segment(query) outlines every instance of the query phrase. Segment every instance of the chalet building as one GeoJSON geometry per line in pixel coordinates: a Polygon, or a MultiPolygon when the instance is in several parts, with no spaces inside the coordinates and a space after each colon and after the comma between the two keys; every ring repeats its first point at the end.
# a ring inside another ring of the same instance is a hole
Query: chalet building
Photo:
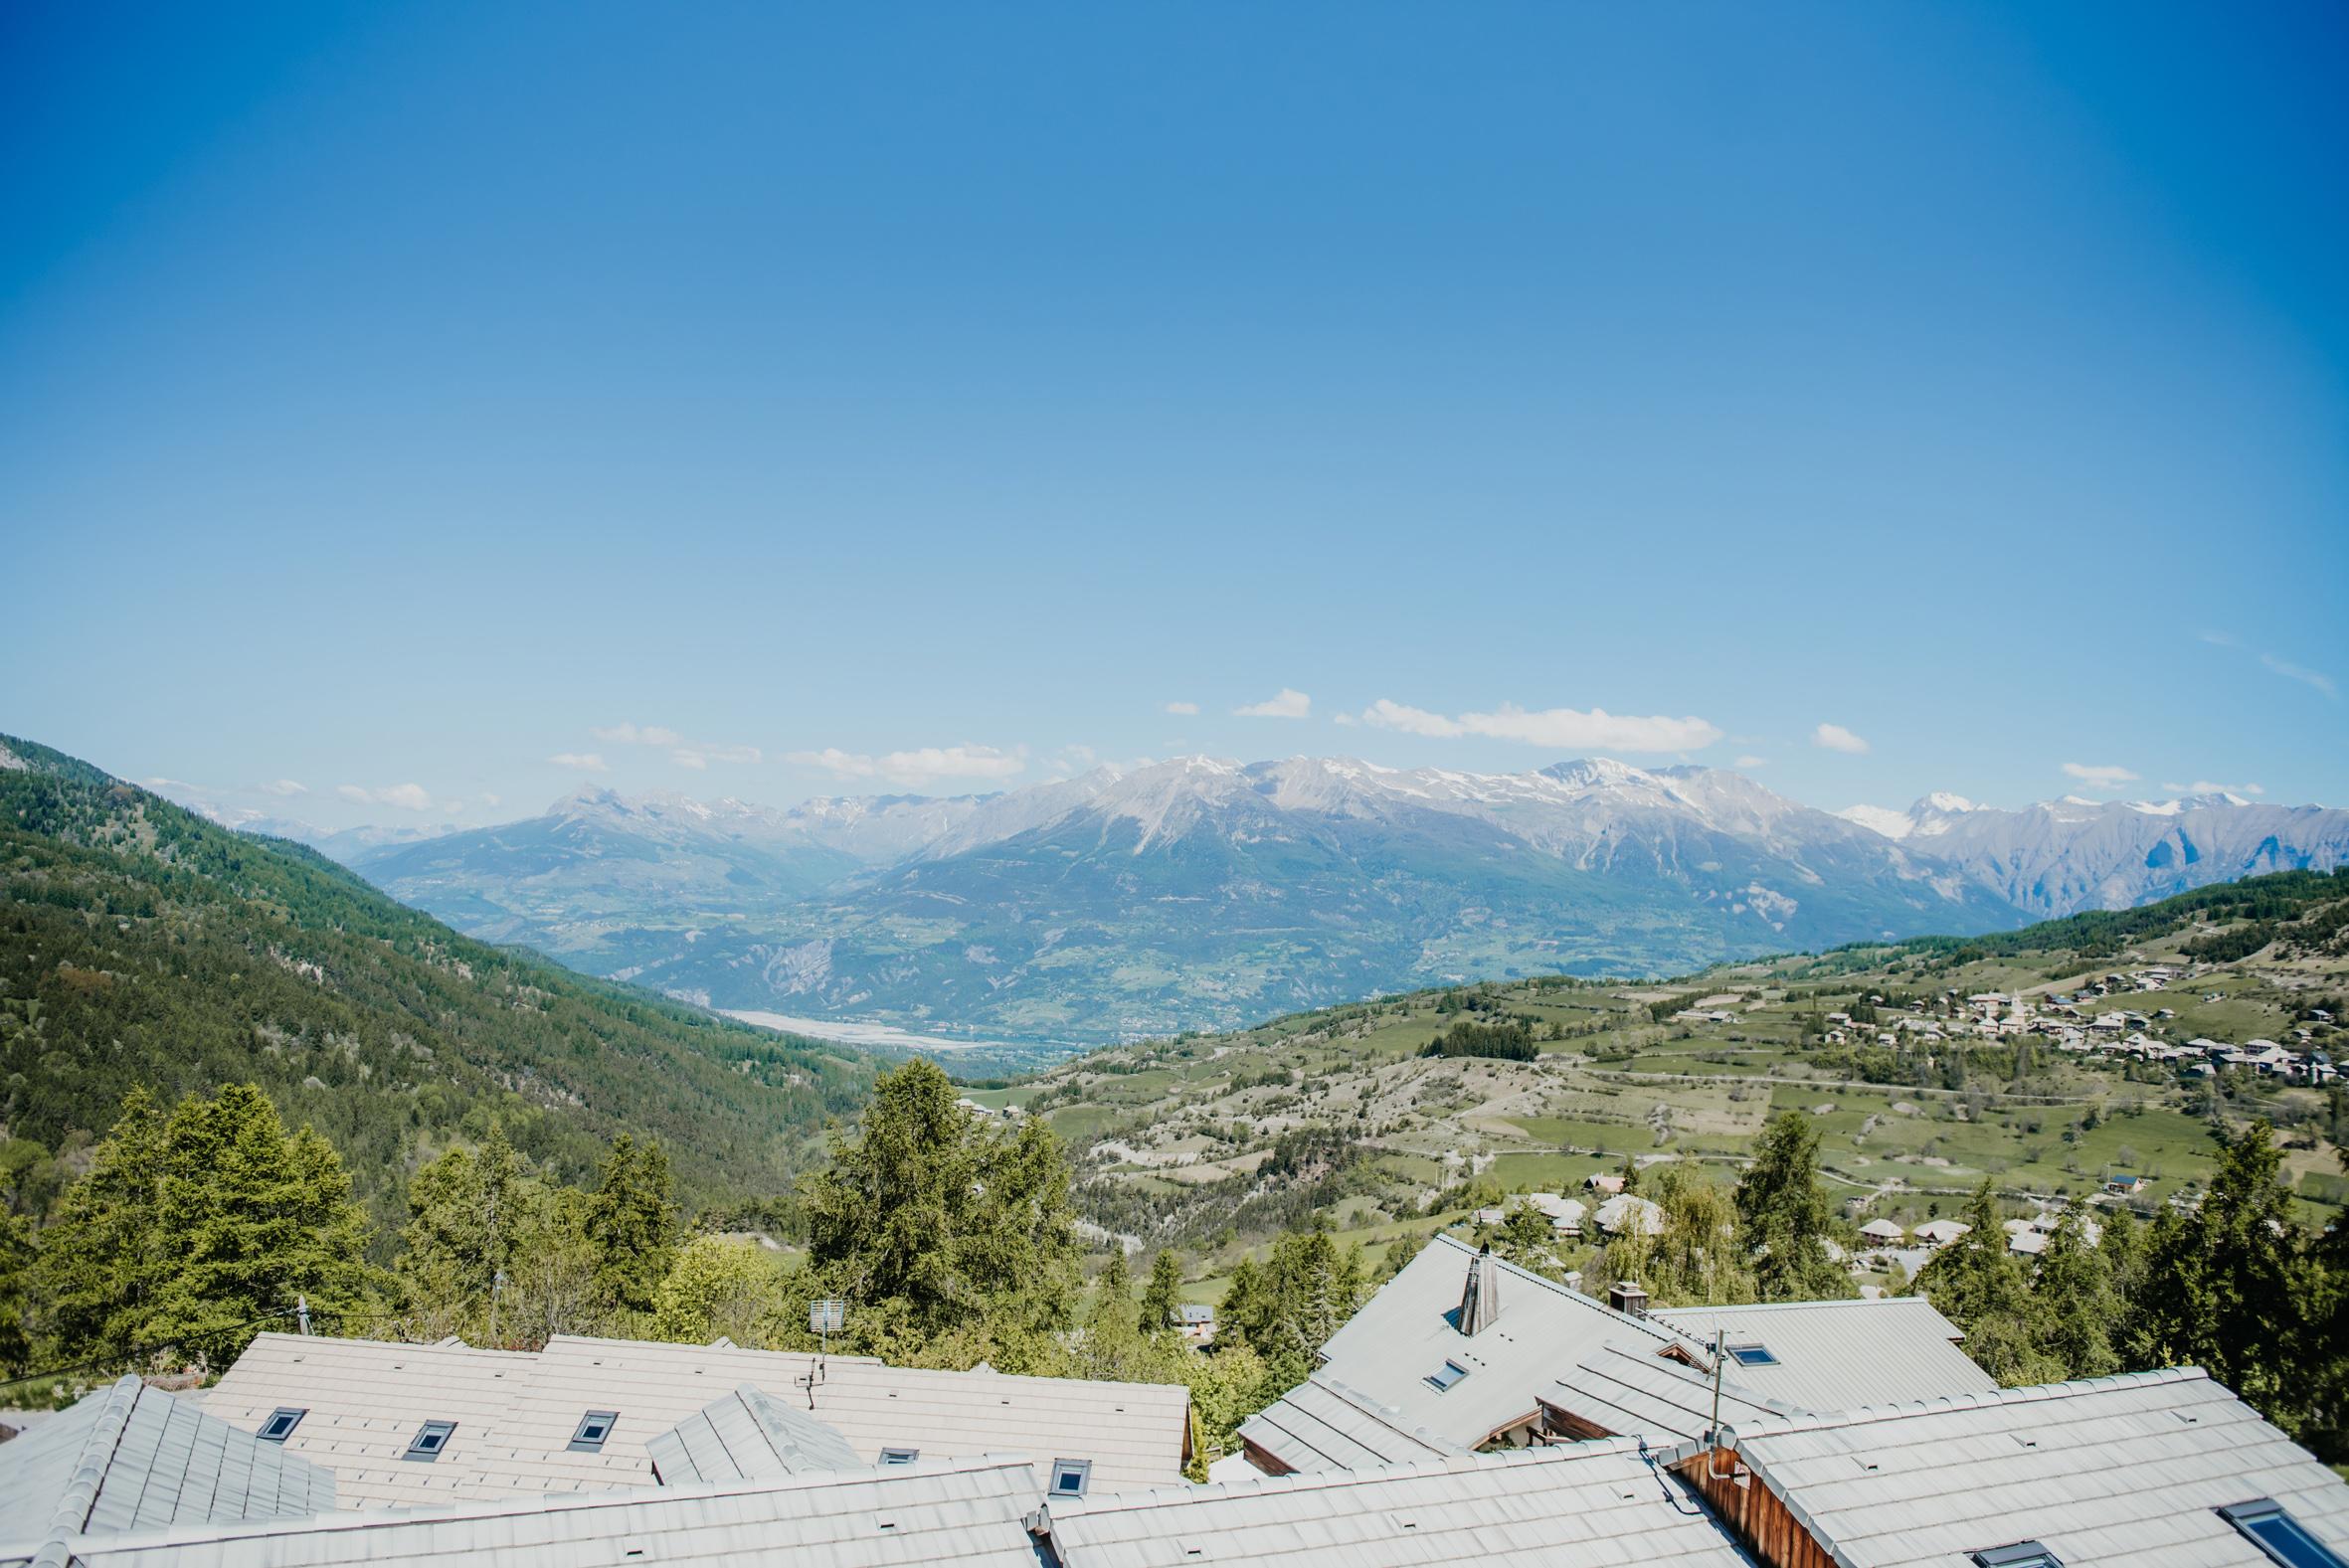
{"type": "Polygon", "coordinates": [[[1239,1430],[1247,1465],[1271,1475],[1357,1468],[1488,1450],[1620,1435],[1671,1444],[1706,1430],[1718,1343],[1722,1386],[1729,1405],[1784,1413],[1981,1391],[1996,1383],[1958,1349],[1959,1330],[1919,1298],[1710,1308],[1646,1308],[1644,1293],[1623,1290],[1612,1305],[1439,1235],[1330,1340],[1310,1381],[1248,1420],[1239,1430]]]}
{"type": "Polygon", "coordinates": [[[1897,1568],[1972,1564],[1987,1568],[2259,1568],[2338,1565],[2349,1548],[2349,1485],[2203,1372],[2191,1368],[1968,1395],[1826,1416],[1726,1420],[1713,1440],[1696,1440],[1667,1458],[1765,1568],[1897,1568]]]}
{"type": "Polygon", "coordinates": [[[201,1399],[204,1412],[332,1472],[344,1506],[422,1506],[452,1501],[637,1486],[653,1482],[651,1441],[745,1385],[822,1420],[865,1465],[906,1454],[966,1457],[1009,1452],[1087,1467],[1090,1487],[1142,1487],[1178,1482],[1189,1447],[1188,1391],[1182,1387],[893,1367],[868,1357],[562,1336],[535,1352],[482,1350],[454,1341],[426,1345],[265,1333],[201,1399]]]}
{"type": "Polygon", "coordinates": [[[2200,1371],[2190,1369],[2002,1391],[1957,1350],[1958,1331],[1922,1299],[1652,1309],[1629,1284],[1602,1303],[1445,1237],[1433,1242],[1331,1338],[1313,1375],[1242,1429],[1247,1449],[1194,1487],[1180,1479],[1190,1414],[1182,1388],[909,1370],[867,1359],[563,1337],[534,1354],[265,1334],[210,1392],[174,1394],[126,1378],[0,1447],[0,1568],[315,1568],[372,1561],[431,1568],[810,1564],[830,1568],[1176,1568],[1253,1563],[1297,1568],[2349,1568],[2349,1485],[2200,1371]]]}

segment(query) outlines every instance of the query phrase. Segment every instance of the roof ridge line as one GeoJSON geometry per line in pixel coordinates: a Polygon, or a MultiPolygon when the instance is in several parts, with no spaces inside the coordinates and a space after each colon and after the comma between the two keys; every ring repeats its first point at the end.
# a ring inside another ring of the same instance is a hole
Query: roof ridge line
{"type": "Polygon", "coordinates": [[[49,1530],[79,1535],[87,1524],[114,1456],[124,1436],[143,1384],[135,1374],[126,1373],[111,1385],[76,1457],[76,1465],[51,1514],[49,1530]]]}
{"type": "MultiPolygon", "coordinates": [[[[2051,1383],[1996,1388],[1961,1394],[1938,1395],[1916,1400],[1851,1407],[1838,1411],[1808,1413],[1744,1435],[1767,1437],[1795,1431],[1823,1430],[1899,1419],[1926,1411],[1961,1411],[2069,1399],[2123,1386],[2156,1386],[2210,1380],[2207,1370],[2190,1365],[2051,1383]]],[[[1730,1437],[1740,1436],[1732,1426],[1723,1430],[1730,1437]]]]}

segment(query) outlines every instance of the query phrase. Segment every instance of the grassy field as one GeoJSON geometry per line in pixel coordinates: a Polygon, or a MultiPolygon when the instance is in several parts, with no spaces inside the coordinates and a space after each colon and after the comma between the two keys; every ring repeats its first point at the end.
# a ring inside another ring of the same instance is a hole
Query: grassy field
{"type": "MultiPolygon", "coordinates": [[[[2174,1013],[2151,1027],[2157,1038],[2291,1039],[2312,999],[2349,990],[2349,958],[2268,952],[2233,963],[2193,965],[2179,946],[2207,929],[2189,921],[2115,952],[2024,951],[1967,956],[1902,949],[1744,965],[1663,985],[1629,986],[1542,979],[1423,992],[1284,1018],[1250,1031],[1127,1045],[1063,1065],[1013,1088],[972,1091],[980,1105],[1029,1107],[1069,1141],[1080,1160],[1079,1204],[1101,1223],[1150,1249],[1173,1244],[1186,1257],[1190,1300],[1213,1301],[1237,1258],[1263,1249],[1271,1232],[1315,1215],[1373,1254],[1400,1236],[1420,1237],[1495,1192],[1569,1189],[1628,1160],[1685,1159],[1714,1179],[1732,1181],[1767,1116],[1789,1110],[1813,1118],[1822,1135],[1822,1167],[1854,1219],[1887,1216],[1910,1225],[1948,1211],[1986,1177],[2013,1206],[2092,1193],[2122,1169],[2150,1178],[2148,1201],[2191,1200],[2212,1169],[2218,1132],[2265,1116],[2281,1128],[2304,1219],[2325,1224],[2349,1190],[2334,1141],[2342,1097],[2232,1075],[2217,1085],[2038,1047],[2022,1061],[2003,1043],[1959,1038],[1888,1065],[1823,1037],[1820,1017],[1883,998],[2067,992],[2091,976],[2167,961],[2189,970],[2164,989],[2118,995],[2097,1005],[2174,1013]],[[1462,1018],[1525,1023],[1539,1054],[1526,1062],[1421,1055],[1462,1018]],[[1700,1002],[1729,1018],[1689,1022],[1670,1015],[1700,1002]],[[1298,1138],[1320,1139],[1284,1164],[1274,1152],[1298,1138]]],[[[2318,1023],[2314,1042],[2349,1056],[2349,1037],[2318,1023]]],[[[1943,1002],[1908,1011],[1954,1028],[1943,1002]]]]}

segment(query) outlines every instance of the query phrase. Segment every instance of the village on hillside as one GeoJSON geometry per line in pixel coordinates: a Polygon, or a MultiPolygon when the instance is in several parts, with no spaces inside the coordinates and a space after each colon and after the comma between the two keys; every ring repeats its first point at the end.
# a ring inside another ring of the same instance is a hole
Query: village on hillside
{"type": "Polygon", "coordinates": [[[1625,1284],[1600,1301],[1448,1236],[1428,1243],[1318,1350],[1307,1380],[1245,1422],[1237,1451],[1187,1482],[1198,1421],[1184,1386],[896,1367],[870,1357],[559,1336],[534,1351],[265,1333],[209,1388],[179,1395],[127,1375],[0,1445],[0,1563],[83,1568],[279,1568],[372,1561],[560,1565],[644,1562],[991,1565],[995,1568],[1171,1568],[1196,1563],[1671,1564],[1678,1568],[1931,1564],[2058,1568],[2338,1568],[2349,1549],[2349,1483],[2196,1368],[2003,1389],[1960,1349],[1961,1331],[1921,1297],[1661,1309],[1625,1284]]]}

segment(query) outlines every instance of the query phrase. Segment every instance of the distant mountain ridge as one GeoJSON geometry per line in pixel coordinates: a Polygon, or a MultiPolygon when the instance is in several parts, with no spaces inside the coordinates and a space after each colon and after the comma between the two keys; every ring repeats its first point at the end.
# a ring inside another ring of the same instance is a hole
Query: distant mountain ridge
{"type": "Polygon", "coordinates": [[[2349,858],[2349,813],[2203,797],[2157,806],[2061,801],[2009,812],[1936,793],[1903,813],[1813,809],[1729,770],[1579,760],[1510,776],[1302,757],[1248,765],[1196,756],[975,796],[846,796],[784,807],[584,789],[522,822],[353,850],[349,861],[375,884],[480,938],[531,945],[577,966],[721,1008],[883,1022],[935,1034],[1091,1043],[1196,1027],[1231,1027],[1297,1008],[1447,980],[1553,971],[1647,974],[1864,939],[1999,930],[2082,908],[2124,905],[2262,870],[2336,865],[2349,858]]]}
{"type": "Polygon", "coordinates": [[[2206,884],[2285,869],[2329,869],[2349,859],[2349,810],[2259,803],[2229,792],[2206,792],[2157,801],[2093,801],[2073,795],[2012,811],[1978,805],[1949,794],[1927,795],[1903,814],[1856,806],[1843,815],[1887,836],[1920,860],[1934,861],[2034,918],[2058,917],[2088,909],[2117,909],[2162,899],[2206,884]]]}

